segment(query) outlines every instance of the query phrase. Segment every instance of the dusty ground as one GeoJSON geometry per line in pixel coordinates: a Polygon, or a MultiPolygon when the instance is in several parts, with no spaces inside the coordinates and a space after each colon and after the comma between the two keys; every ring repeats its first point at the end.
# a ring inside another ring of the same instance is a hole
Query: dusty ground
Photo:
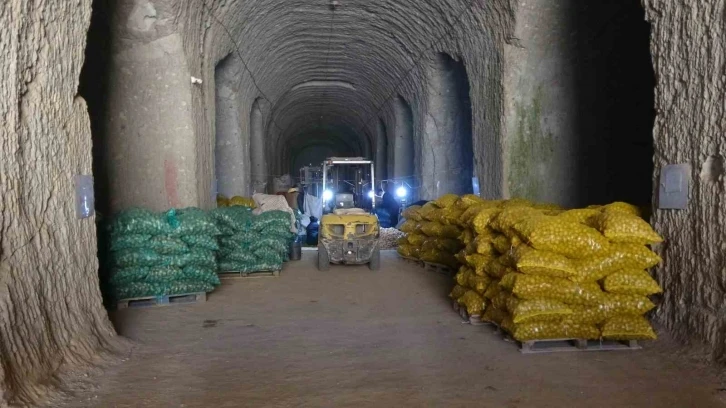
{"type": "Polygon", "coordinates": [[[449,279],[398,260],[392,252],[383,256],[383,269],[374,273],[363,267],[334,267],[328,272],[317,272],[312,254],[306,251],[303,260],[289,265],[279,278],[255,278],[227,280],[202,304],[122,311],[113,316],[118,331],[139,344],[127,361],[102,370],[94,370],[85,390],[78,391],[67,407],[271,407],[395,406],[558,407],[720,407],[723,389],[711,371],[698,368],[672,354],[672,344],[666,338],[635,352],[606,352],[523,355],[488,327],[463,324],[445,297],[451,283],[449,279]]]}

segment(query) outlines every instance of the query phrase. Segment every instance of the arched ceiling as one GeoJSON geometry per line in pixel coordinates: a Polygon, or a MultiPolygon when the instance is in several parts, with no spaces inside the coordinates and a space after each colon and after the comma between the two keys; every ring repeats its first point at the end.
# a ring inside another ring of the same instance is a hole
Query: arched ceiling
{"type": "Polygon", "coordinates": [[[271,106],[268,125],[268,148],[278,152],[286,146],[300,145],[292,139],[305,137],[321,125],[345,130],[339,137],[366,138],[369,147],[380,109],[390,98],[405,89],[413,92],[423,79],[416,64],[438,40],[456,30],[460,14],[477,12],[478,5],[466,0],[261,0],[218,0],[206,10],[216,24],[210,24],[219,59],[231,51],[239,52],[254,80],[252,86],[271,106]],[[232,37],[236,46],[230,43],[232,37]]]}

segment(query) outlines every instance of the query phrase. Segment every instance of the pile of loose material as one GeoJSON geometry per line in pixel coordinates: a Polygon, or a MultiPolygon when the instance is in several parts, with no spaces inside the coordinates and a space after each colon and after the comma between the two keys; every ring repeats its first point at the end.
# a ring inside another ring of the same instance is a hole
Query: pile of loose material
{"type": "Polygon", "coordinates": [[[290,241],[295,236],[290,231],[290,222],[289,213],[282,211],[270,211],[255,215],[251,208],[243,206],[232,206],[214,209],[212,215],[221,234],[219,238],[218,268],[220,272],[245,272],[278,271],[282,268],[282,264],[287,260],[290,241]]]}
{"type": "Polygon", "coordinates": [[[212,291],[216,285],[220,283],[216,273],[216,262],[215,253],[218,248],[216,236],[220,233],[209,214],[194,207],[181,210],[170,210],[164,213],[157,213],[142,209],[132,209],[119,213],[110,225],[110,234],[111,256],[113,267],[108,288],[112,297],[117,300],[139,297],[158,296],[212,291]]]}
{"type": "Polygon", "coordinates": [[[395,228],[380,228],[380,238],[379,245],[380,249],[384,250],[395,249],[398,247],[398,241],[405,236],[405,233],[395,228]]]}
{"type": "MultiPolygon", "coordinates": [[[[456,284],[450,296],[467,309],[469,314],[499,325],[519,341],[563,338],[604,339],[655,339],[655,334],[644,314],[655,306],[647,297],[662,291],[647,270],[662,261],[648,246],[663,240],[641,217],[637,208],[629,204],[617,202],[609,205],[567,210],[549,204],[537,204],[521,199],[486,201],[474,196],[464,196],[458,199],[445,196],[437,200],[436,209],[415,208],[407,219],[419,219],[418,224],[407,226],[408,234],[398,251],[404,255],[422,258],[423,247],[415,244],[430,239],[422,233],[424,224],[436,218],[441,225],[456,226],[461,229],[459,241],[462,248],[454,257],[462,264],[455,278],[456,284]]],[[[447,252],[456,248],[452,245],[437,250],[447,252]]]]}

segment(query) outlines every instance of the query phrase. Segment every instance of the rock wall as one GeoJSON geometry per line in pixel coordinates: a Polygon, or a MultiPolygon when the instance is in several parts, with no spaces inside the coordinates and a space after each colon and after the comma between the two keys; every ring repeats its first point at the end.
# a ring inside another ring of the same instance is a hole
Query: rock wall
{"type": "Polygon", "coordinates": [[[571,207],[610,202],[618,200],[649,206],[651,197],[653,98],[654,78],[648,45],[649,31],[642,8],[632,1],[586,2],[573,0],[518,1],[514,39],[505,48],[506,65],[504,82],[506,130],[504,136],[506,195],[556,203],[571,207]]]}
{"type": "Polygon", "coordinates": [[[663,300],[657,311],[657,316],[666,326],[683,339],[696,337],[711,346],[715,359],[726,359],[726,248],[726,211],[724,205],[724,188],[723,158],[726,153],[726,48],[726,3],[722,0],[706,0],[697,2],[658,0],[643,1],[652,28],[651,47],[657,82],[655,107],[657,112],[654,130],[655,170],[653,174],[654,200],[657,195],[660,171],[666,164],[687,163],[692,166],[688,208],[681,210],[654,210],[652,221],[655,227],[666,239],[659,249],[664,261],[656,276],[665,289],[663,300]]]}
{"type": "Polygon", "coordinates": [[[74,175],[91,174],[91,135],[86,103],[77,93],[91,11],[91,0],[71,2],[13,0],[0,4],[0,70],[4,73],[0,82],[0,182],[0,407],[10,403],[27,404],[47,398],[56,383],[55,376],[64,364],[71,366],[91,362],[115,334],[102,305],[97,272],[95,218],[77,219],[75,212],[74,175]]]}

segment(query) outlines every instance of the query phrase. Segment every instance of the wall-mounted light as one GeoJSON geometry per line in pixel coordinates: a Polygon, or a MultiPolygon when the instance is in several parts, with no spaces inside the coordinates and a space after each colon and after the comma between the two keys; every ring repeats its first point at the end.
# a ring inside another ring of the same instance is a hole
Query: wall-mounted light
{"type": "Polygon", "coordinates": [[[331,11],[335,11],[341,5],[339,1],[335,0],[331,0],[330,5],[330,7],[331,11]]]}

